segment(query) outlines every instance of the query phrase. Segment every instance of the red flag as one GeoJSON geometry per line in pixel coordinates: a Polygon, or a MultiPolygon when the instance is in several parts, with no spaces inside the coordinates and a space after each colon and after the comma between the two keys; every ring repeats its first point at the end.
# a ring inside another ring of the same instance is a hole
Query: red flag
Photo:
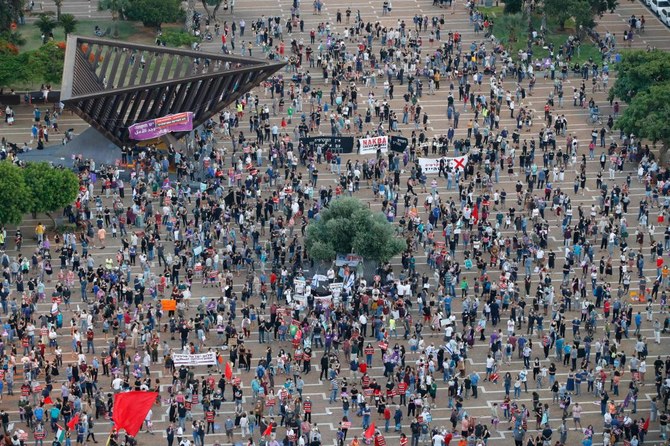
{"type": "Polygon", "coordinates": [[[271,422],[267,427],[265,431],[263,432],[263,436],[270,436],[272,433],[273,428],[273,424],[271,422]]]}
{"type": "Polygon", "coordinates": [[[649,427],[650,423],[650,417],[647,417],[647,418],[644,423],[642,427],[642,429],[644,432],[648,432],[649,427]]]}
{"type": "Polygon", "coordinates": [[[113,416],[114,427],[118,430],[124,429],[131,436],[136,436],[140,429],[145,419],[147,414],[157,399],[158,392],[134,391],[122,393],[114,395],[113,416]]]}
{"type": "Polygon", "coordinates": [[[473,209],[472,215],[474,222],[474,224],[477,224],[479,219],[479,214],[478,205],[475,205],[473,209]]]}
{"type": "Polygon", "coordinates": [[[365,430],[364,435],[366,439],[369,439],[373,437],[376,429],[374,423],[371,423],[369,427],[365,430]]]}
{"type": "Polygon", "coordinates": [[[53,400],[49,397],[51,396],[46,396],[44,400],[44,403],[47,404],[53,404],[53,400]]]}
{"type": "Polygon", "coordinates": [[[226,378],[226,379],[230,381],[232,379],[233,373],[231,364],[228,362],[227,362],[225,367],[225,371],[224,374],[226,378]]]}
{"type": "Polygon", "coordinates": [[[80,417],[79,413],[76,413],[72,418],[67,424],[68,429],[70,430],[74,430],[76,426],[79,421],[80,417]]]}

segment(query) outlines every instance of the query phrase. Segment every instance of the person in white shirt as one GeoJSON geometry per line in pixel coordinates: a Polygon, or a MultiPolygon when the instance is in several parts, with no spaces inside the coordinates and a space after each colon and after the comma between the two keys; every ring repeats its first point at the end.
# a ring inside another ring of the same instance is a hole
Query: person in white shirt
{"type": "Polygon", "coordinates": [[[152,429],[152,422],[151,418],[152,418],[153,411],[150,409],[147,413],[145,417],[146,432],[152,434],[154,433],[152,429]]]}
{"type": "Polygon", "coordinates": [[[112,388],[114,391],[115,392],[120,392],[122,388],[123,382],[123,380],[118,376],[113,380],[112,381],[112,388]]]}

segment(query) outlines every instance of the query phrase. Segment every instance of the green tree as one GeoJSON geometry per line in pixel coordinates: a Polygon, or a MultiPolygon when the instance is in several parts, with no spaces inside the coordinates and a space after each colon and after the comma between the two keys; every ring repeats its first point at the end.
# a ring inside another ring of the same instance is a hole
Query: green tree
{"type": "Polygon", "coordinates": [[[548,17],[555,18],[560,30],[564,30],[566,23],[569,19],[574,19],[576,30],[581,32],[585,29],[595,26],[595,17],[601,17],[607,11],[613,12],[618,5],[618,0],[543,0],[544,10],[548,17]]]}
{"type": "Polygon", "coordinates": [[[60,82],[62,77],[64,62],[64,50],[58,47],[55,42],[48,42],[29,54],[29,68],[32,72],[33,78],[38,79],[46,83],[56,84],[60,82]]]}
{"type": "Polygon", "coordinates": [[[629,104],[636,95],[649,89],[652,85],[659,84],[670,81],[670,53],[659,50],[648,52],[642,50],[623,52],[621,62],[615,65],[616,75],[616,80],[609,92],[609,100],[620,99],[629,104]]]}
{"type": "Polygon", "coordinates": [[[14,23],[20,23],[23,16],[23,12],[25,5],[25,0],[3,0],[0,3],[0,30],[9,30],[13,22],[14,23]]]}
{"type": "Polygon", "coordinates": [[[591,8],[588,0],[544,0],[544,11],[548,17],[554,18],[560,30],[564,30],[566,22],[570,19],[574,18],[577,26],[583,25],[590,20],[592,21],[593,17],[591,13],[591,8]]]}
{"type": "Polygon", "coordinates": [[[0,206],[0,224],[19,224],[22,220],[23,215],[29,210],[31,203],[31,196],[30,191],[26,185],[21,168],[7,160],[0,163],[0,195],[2,202],[2,206],[0,206]]]}
{"type": "Polygon", "coordinates": [[[216,15],[222,3],[222,0],[201,0],[202,5],[210,19],[216,19],[216,15]],[[210,9],[210,6],[213,6],[213,9],[210,9]]]}
{"type": "Polygon", "coordinates": [[[387,220],[383,214],[373,212],[360,200],[352,198],[343,198],[331,203],[329,207],[321,212],[321,218],[307,227],[305,244],[308,254],[316,260],[323,261],[333,260],[338,253],[348,254],[353,253],[357,254],[368,260],[374,260],[380,262],[387,261],[407,248],[404,240],[395,236],[394,227],[387,220]]]}
{"type": "Polygon", "coordinates": [[[59,21],[59,25],[63,28],[66,40],[67,36],[75,31],[78,23],[78,21],[73,14],[66,13],[68,14],[62,14],[59,21]]]}
{"type": "Polygon", "coordinates": [[[201,40],[192,34],[184,31],[173,29],[166,29],[161,34],[160,38],[167,46],[176,47],[190,47],[194,42],[198,42],[201,40]]]}
{"type": "Polygon", "coordinates": [[[45,162],[39,163],[28,163],[23,170],[23,174],[27,188],[29,189],[31,196],[30,206],[28,210],[33,213],[47,213],[57,211],[72,203],[76,199],[79,189],[79,179],[70,169],[56,168],[45,162]]]}
{"type": "Polygon", "coordinates": [[[633,133],[638,137],[647,138],[655,144],[660,141],[664,144],[660,154],[662,161],[666,161],[665,156],[670,144],[670,129],[667,124],[667,119],[670,108],[668,101],[670,97],[670,54],[658,50],[650,52],[642,51],[632,51],[624,53],[620,63],[615,65],[616,75],[616,80],[609,92],[610,100],[619,99],[628,104],[626,108],[614,125],[628,134],[633,133]]]}
{"type": "Polygon", "coordinates": [[[670,82],[666,82],[649,87],[646,91],[638,93],[632,100],[615,123],[615,127],[621,129],[627,134],[633,133],[638,137],[646,138],[652,141],[655,146],[658,141],[663,142],[663,147],[661,153],[661,160],[665,161],[664,158],[670,144],[670,127],[668,124],[668,116],[670,116],[670,82]]]}
{"type": "Polygon", "coordinates": [[[35,26],[38,27],[41,32],[45,37],[44,41],[43,43],[47,41],[49,36],[52,32],[58,25],[58,22],[53,19],[50,15],[46,14],[40,14],[38,18],[35,22],[35,26]]]}
{"type": "Polygon", "coordinates": [[[112,16],[113,24],[113,37],[118,39],[119,35],[118,23],[119,19],[123,17],[130,4],[129,0],[100,0],[97,8],[101,11],[110,11],[112,16]]]}
{"type": "Polygon", "coordinates": [[[31,77],[31,73],[28,66],[29,60],[29,53],[22,53],[17,55],[11,54],[0,54],[0,87],[8,87],[29,81],[31,77]]]}
{"type": "Polygon", "coordinates": [[[618,0],[589,0],[589,6],[590,4],[592,14],[601,18],[605,12],[615,13],[614,12],[618,5],[618,0]]]}
{"type": "Polygon", "coordinates": [[[504,13],[507,14],[514,14],[518,13],[522,11],[523,1],[521,0],[507,0],[506,2],[505,0],[504,13]]]}
{"type": "Polygon", "coordinates": [[[21,46],[26,44],[26,40],[20,32],[16,31],[12,32],[13,31],[5,31],[0,33],[0,41],[5,41],[12,44],[16,46],[21,46]]]}
{"type": "Polygon", "coordinates": [[[495,20],[494,30],[507,30],[503,32],[506,33],[507,39],[501,38],[502,42],[508,45],[511,43],[515,42],[521,37],[527,34],[527,20],[522,13],[518,13],[514,14],[504,15],[503,16],[495,20]]]}
{"type": "Polygon", "coordinates": [[[172,23],[180,21],[184,19],[184,12],[181,6],[181,0],[133,0],[130,5],[127,11],[127,16],[132,20],[141,21],[145,26],[158,28],[164,23],[172,23]]]}

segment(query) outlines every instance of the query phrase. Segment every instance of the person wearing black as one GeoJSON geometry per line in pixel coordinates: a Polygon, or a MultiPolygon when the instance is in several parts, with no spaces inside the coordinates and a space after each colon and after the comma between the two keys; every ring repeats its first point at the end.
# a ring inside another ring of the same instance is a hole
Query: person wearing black
{"type": "Polygon", "coordinates": [[[329,360],[327,356],[323,355],[320,360],[321,371],[320,374],[319,380],[329,379],[328,378],[329,364],[329,360]]]}
{"type": "Polygon", "coordinates": [[[87,443],[90,438],[92,439],[94,443],[98,443],[96,439],[95,440],[94,426],[94,422],[93,417],[89,416],[88,415],[87,424],[87,435],[85,440],[87,443]]]}

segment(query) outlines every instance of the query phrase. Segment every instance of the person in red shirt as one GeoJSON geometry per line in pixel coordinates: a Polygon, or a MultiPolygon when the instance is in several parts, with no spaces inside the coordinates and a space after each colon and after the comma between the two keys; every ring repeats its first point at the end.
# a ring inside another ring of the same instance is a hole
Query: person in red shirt
{"type": "Polygon", "coordinates": [[[389,432],[390,421],[391,417],[391,412],[388,406],[386,407],[385,407],[383,415],[384,416],[385,424],[385,432],[389,432]]]}

